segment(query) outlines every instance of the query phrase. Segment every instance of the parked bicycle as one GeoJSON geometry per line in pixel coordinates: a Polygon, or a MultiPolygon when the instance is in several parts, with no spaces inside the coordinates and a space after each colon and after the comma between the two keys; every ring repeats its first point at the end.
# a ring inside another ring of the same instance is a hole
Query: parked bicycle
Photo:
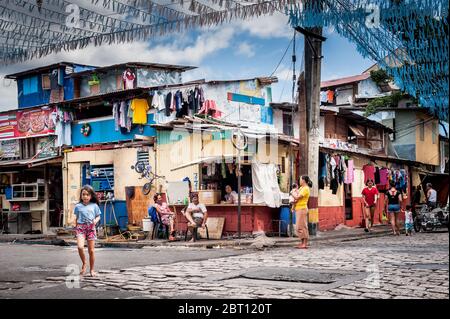
{"type": "Polygon", "coordinates": [[[152,168],[150,164],[147,163],[142,161],[138,161],[136,164],[131,166],[131,169],[135,170],[138,173],[142,175],[139,179],[145,178],[149,180],[149,182],[145,183],[143,187],[142,186],[143,193],[144,195],[148,195],[151,191],[152,185],[155,179],[164,179],[165,177],[166,176],[161,176],[156,174],[152,172],[152,168]]]}

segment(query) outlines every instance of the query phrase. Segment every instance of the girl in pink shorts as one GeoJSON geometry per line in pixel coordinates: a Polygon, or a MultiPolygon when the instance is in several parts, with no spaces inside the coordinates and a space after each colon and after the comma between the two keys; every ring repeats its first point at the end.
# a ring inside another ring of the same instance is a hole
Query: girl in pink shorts
{"type": "Polygon", "coordinates": [[[78,250],[82,263],[82,267],[80,275],[84,275],[86,271],[87,267],[86,257],[84,251],[84,246],[86,239],[88,243],[88,248],[90,269],[90,273],[93,278],[96,274],[94,270],[95,257],[94,253],[95,241],[97,239],[96,234],[95,225],[99,222],[101,213],[98,204],[98,200],[94,190],[90,185],[86,185],[81,189],[80,196],[80,202],[75,206],[74,213],[76,216],[76,231],[78,250]]]}

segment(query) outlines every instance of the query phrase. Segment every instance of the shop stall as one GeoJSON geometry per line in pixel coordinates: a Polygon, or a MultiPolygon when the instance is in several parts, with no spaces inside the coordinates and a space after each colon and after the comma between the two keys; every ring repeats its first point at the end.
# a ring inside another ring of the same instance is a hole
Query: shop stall
{"type": "MultiPolygon", "coordinates": [[[[238,178],[241,178],[241,205],[241,216],[240,221],[242,234],[249,234],[259,231],[270,233],[278,230],[279,226],[274,224],[279,221],[281,199],[277,176],[277,164],[260,164],[253,156],[242,156],[241,161],[241,171],[237,167],[237,157],[229,155],[204,158],[172,169],[173,171],[189,166],[194,166],[199,173],[199,180],[189,181],[191,185],[191,193],[199,194],[199,202],[205,205],[208,211],[208,217],[225,218],[223,235],[233,235],[238,232],[239,226],[237,192],[238,178]],[[226,190],[227,186],[231,187],[232,192],[231,196],[226,190]]],[[[178,230],[184,232],[188,223],[180,212],[188,205],[181,199],[175,198],[169,203],[174,206],[178,214],[178,230]]]]}

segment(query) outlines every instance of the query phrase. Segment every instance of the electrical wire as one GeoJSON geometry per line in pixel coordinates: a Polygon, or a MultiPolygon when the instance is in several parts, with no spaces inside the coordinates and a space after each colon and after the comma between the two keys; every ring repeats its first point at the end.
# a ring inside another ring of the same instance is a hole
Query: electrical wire
{"type": "Polygon", "coordinates": [[[282,57],[278,63],[275,69],[271,74],[269,77],[272,77],[278,69],[281,64],[283,61],[285,57],[287,52],[291,45],[294,40],[294,36],[289,43],[282,57]]]}

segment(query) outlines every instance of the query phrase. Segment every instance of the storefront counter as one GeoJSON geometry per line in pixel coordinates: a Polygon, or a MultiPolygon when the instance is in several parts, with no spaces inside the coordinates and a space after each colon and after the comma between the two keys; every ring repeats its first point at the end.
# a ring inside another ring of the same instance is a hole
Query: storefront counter
{"type": "MultiPolygon", "coordinates": [[[[265,205],[259,204],[241,204],[241,233],[250,233],[258,231],[272,232],[274,228],[278,229],[278,225],[274,225],[274,220],[279,220],[280,208],[271,208],[265,205]]],[[[238,207],[234,204],[211,204],[206,206],[208,213],[208,217],[224,217],[225,219],[223,234],[230,233],[236,233],[238,230],[238,207]]],[[[187,225],[187,219],[182,215],[181,210],[187,206],[185,205],[170,205],[176,208],[177,216],[177,230],[182,231],[186,231],[187,225]]]]}

